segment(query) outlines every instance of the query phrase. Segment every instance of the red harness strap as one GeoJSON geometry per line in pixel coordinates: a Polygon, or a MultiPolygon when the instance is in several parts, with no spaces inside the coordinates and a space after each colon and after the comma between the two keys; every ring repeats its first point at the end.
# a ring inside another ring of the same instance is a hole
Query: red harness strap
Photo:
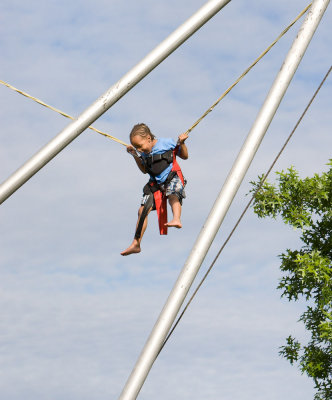
{"type": "MultiPolygon", "coordinates": [[[[158,218],[159,227],[160,235],[167,235],[168,228],[165,224],[168,222],[167,213],[167,199],[164,193],[160,190],[154,192],[154,197],[158,218]]],[[[184,180],[182,172],[180,167],[176,160],[176,155],[178,151],[179,147],[177,146],[173,151],[173,165],[171,171],[175,171],[181,180],[184,186],[184,180]]]]}

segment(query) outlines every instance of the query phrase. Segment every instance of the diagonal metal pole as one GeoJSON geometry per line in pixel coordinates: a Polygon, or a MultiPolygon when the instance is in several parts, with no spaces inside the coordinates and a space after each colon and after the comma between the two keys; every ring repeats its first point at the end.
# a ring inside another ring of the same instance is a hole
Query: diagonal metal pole
{"type": "Polygon", "coordinates": [[[329,0],[314,0],[305,20],[302,25],[274,82],[256,119],[243,145],[204,225],[182,270],[147,341],[135,366],[118,400],[135,400],[150,370],[162,347],[165,339],[174,321],[202,263],[214,239],[238,189],[271,122],[304,54],[311,39],[329,3],[329,0]]]}
{"type": "Polygon", "coordinates": [[[231,1],[229,0],[210,0],[160,44],[99,98],[78,117],[75,121],[71,123],[53,139],[41,149],[5,181],[0,186],[0,204],[2,203],[35,174],[77,137],[140,81],[175,50],[225,6],[231,1]]]}

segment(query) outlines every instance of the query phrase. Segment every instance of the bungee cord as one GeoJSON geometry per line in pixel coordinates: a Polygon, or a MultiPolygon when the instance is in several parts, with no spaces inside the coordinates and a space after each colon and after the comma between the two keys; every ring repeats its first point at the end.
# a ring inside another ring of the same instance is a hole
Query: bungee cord
{"type": "MultiPolygon", "coordinates": [[[[312,3],[311,3],[301,11],[301,12],[277,37],[252,63],[236,80],[228,89],[224,91],[222,95],[209,107],[185,133],[190,133],[221,101],[249,72],[273,47],[289,30],[308,10],[311,7],[312,3]]],[[[68,114],[62,111],[27,93],[0,79],[0,84],[1,84],[22,95],[51,110],[56,112],[61,115],[72,120],[76,119],[68,114]]],[[[112,140],[127,147],[129,145],[121,140],[109,134],[97,129],[92,126],[89,126],[89,130],[90,129],[102,135],[107,138],[112,140]]]]}

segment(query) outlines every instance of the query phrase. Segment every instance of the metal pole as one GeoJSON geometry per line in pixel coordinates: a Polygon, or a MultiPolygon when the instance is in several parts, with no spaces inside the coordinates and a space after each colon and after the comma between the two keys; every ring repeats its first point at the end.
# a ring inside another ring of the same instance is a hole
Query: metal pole
{"type": "Polygon", "coordinates": [[[314,0],[306,18],[286,58],[248,135],[217,199],[174,286],[131,374],[118,400],[132,400],[136,398],[156,358],[197,273],[209,249],[233,199],[270,124],[293,76],[320,21],[328,5],[329,0],[314,0]]]}
{"type": "Polygon", "coordinates": [[[227,4],[231,0],[210,0],[143,59],[89,107],[73,122],[70,124],[15,172],[5,181],[0,186],[0,204],[6,200],[11,195],[61,151],[72,141],[77,137],[114,104],[175,50],[227,4]]]}

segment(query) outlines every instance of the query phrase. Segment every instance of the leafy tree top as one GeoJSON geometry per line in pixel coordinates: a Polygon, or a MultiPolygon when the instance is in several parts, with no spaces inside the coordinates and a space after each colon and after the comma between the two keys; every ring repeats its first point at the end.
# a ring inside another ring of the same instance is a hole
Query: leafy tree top
{"type": "MultiPolygon", "coordinates": [[[[291,336],[288,337],[286,345],[281,347],[280,354],[292,364],[296,362],[301,370],[314,380],[316,391],[315,400],[332,400],[332,394],[332,160],[327,164],[330,170],[301,180],[296,170],[292,167],[285,172],[278,172],[276,184],[265,182],[255,196],[253,207],[256,214],[261,218],[270,217],[274,219],[280,216],[284,223],[300,230],[300,238],[303,244],[302,248],[295,250],[288,249],[279,256],[281,261],[280,269],[284,274],[279,283],[278,287],[282,292],[282,296],[294,301],[303,296],[310,304],[300,318],[312,337],[307,344],[302,344],[291,336]]],[[[260,176],[258,182],[252,182],[254,193],[259,187],[264,177],[260,176]]]]}

